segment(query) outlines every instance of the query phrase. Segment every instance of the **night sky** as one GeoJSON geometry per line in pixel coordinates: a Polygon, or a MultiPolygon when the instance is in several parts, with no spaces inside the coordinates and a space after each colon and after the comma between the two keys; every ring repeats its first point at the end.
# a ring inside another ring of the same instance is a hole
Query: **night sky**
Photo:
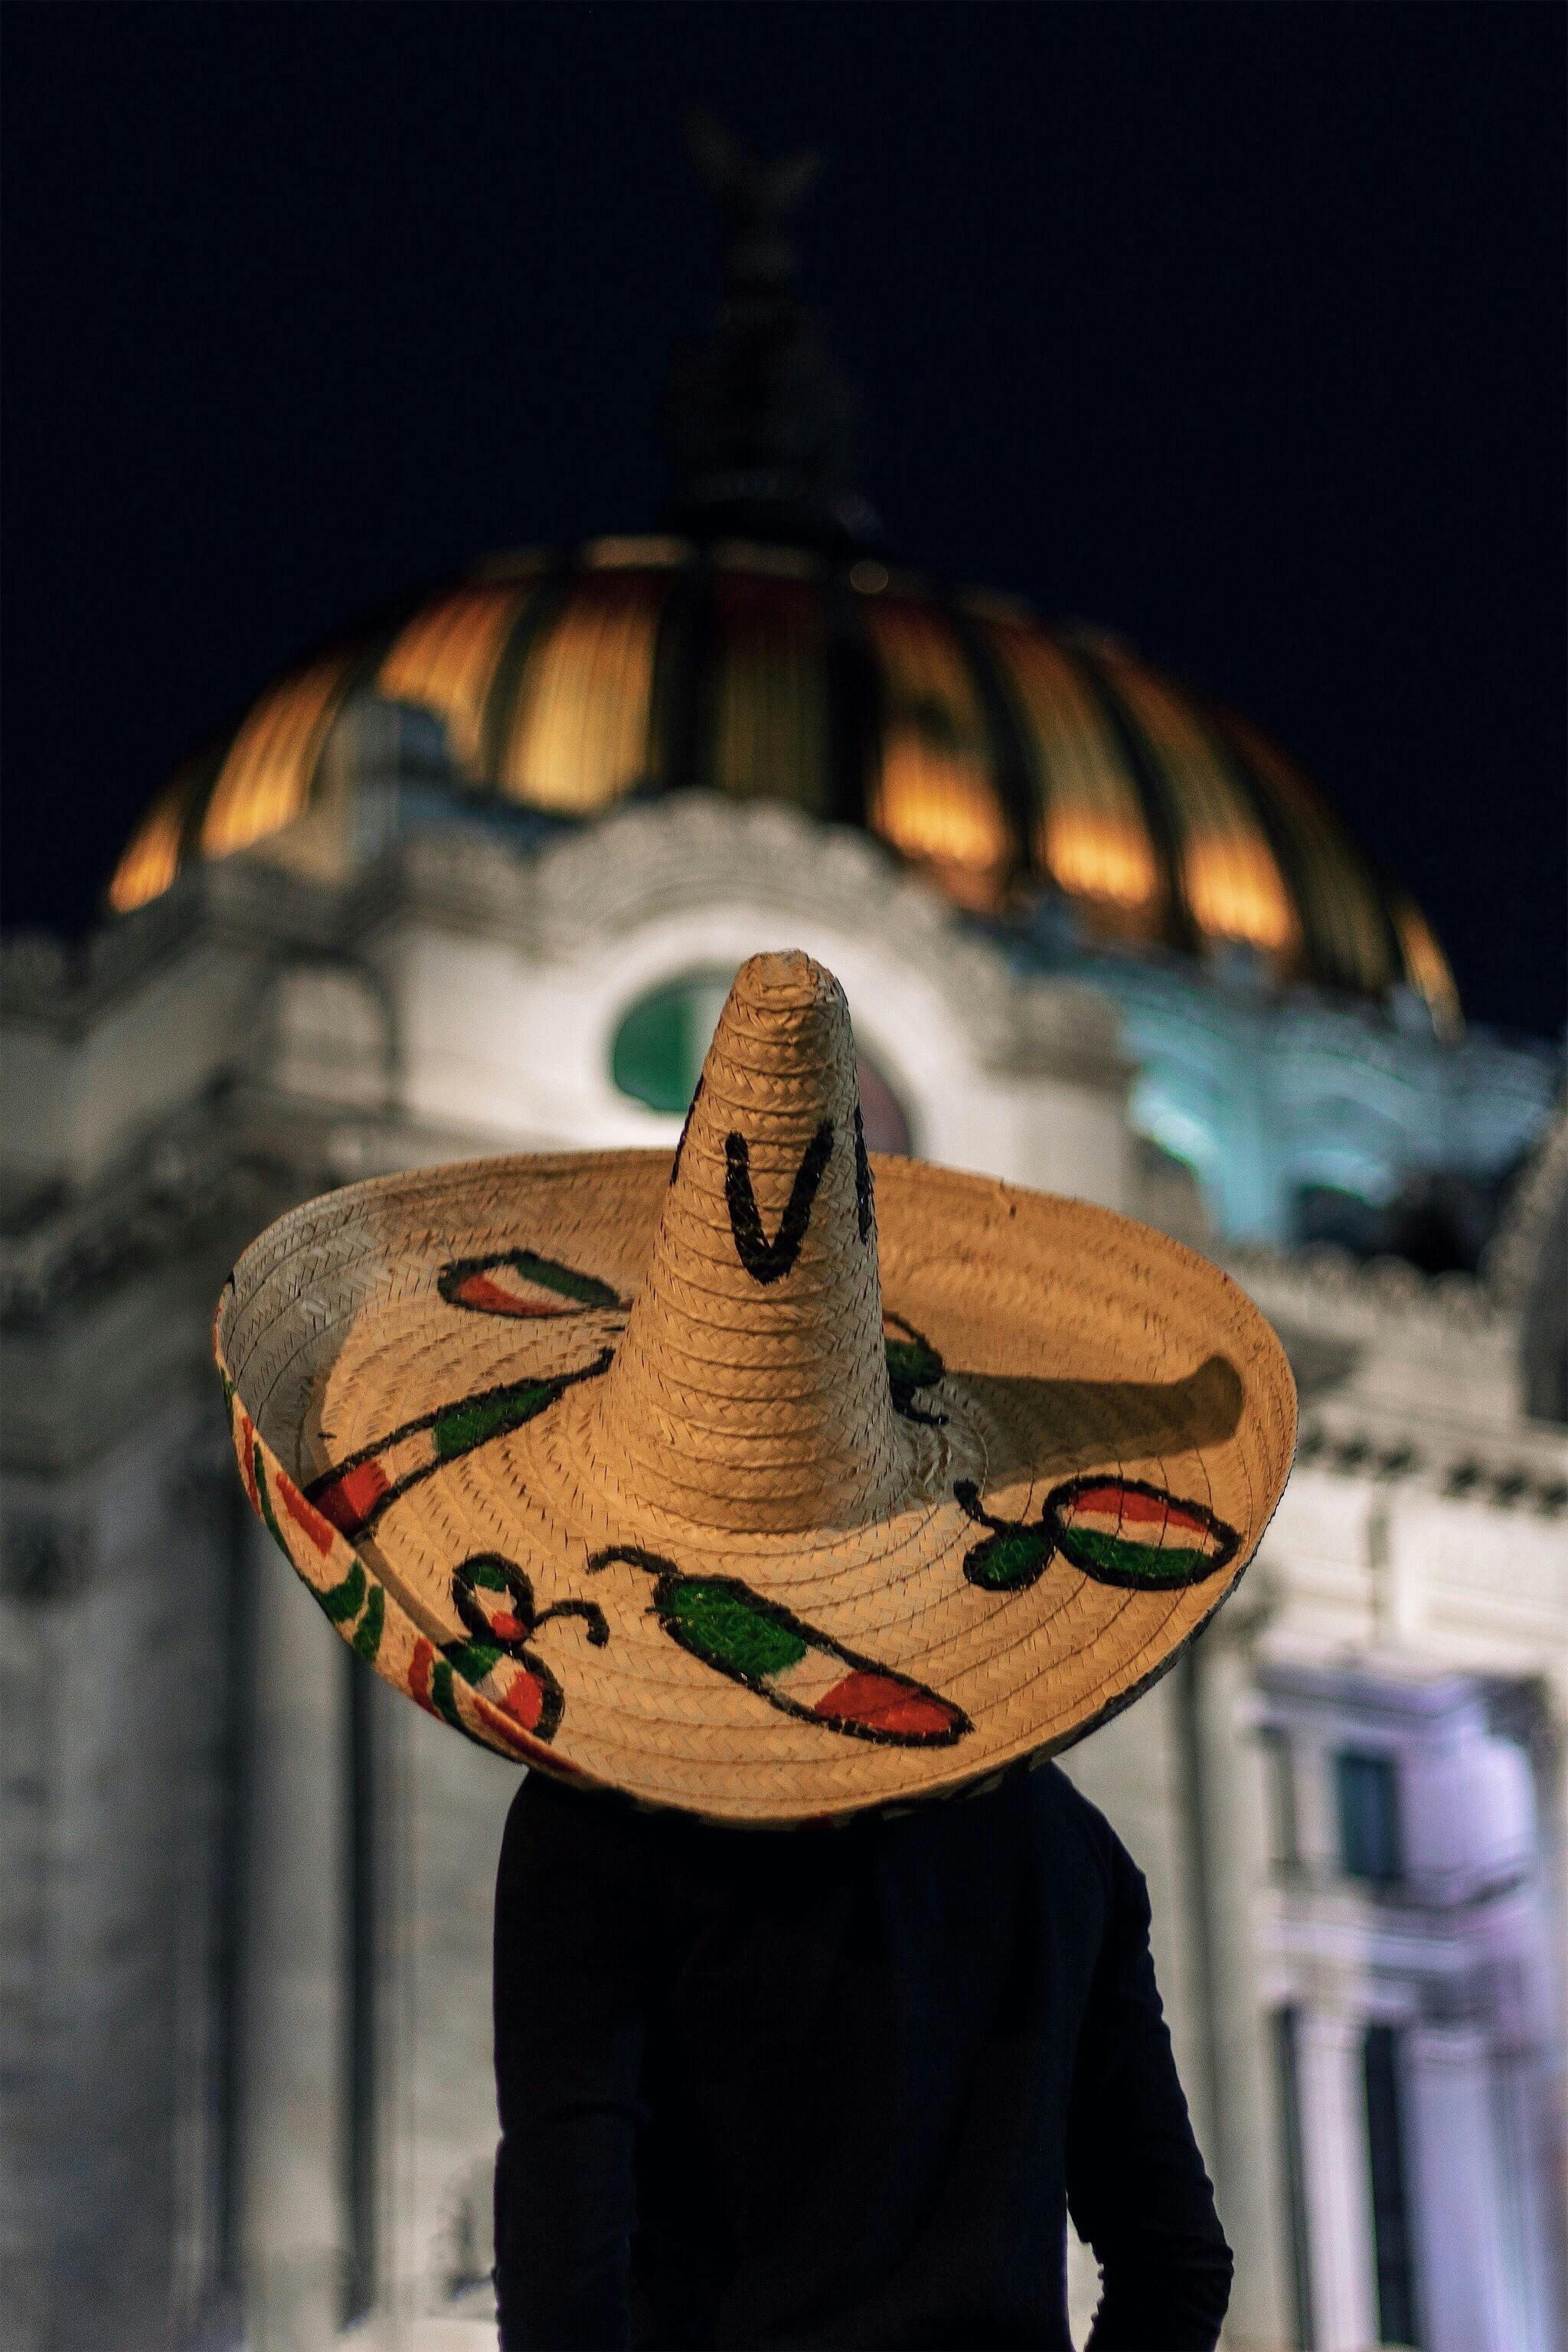
{"type": "Polygon", "coordinates": [[[866,403],[864,483],[899,556],[1100,623],[1241,707],[1300,755],[1436,922],[1473,1016],[1553,1035],[1564,1021],[1564,13],[1555,5],[29,5],[5,11],[5,920],[79,928],[131,825],[169,765],[307,645],[359,610],[502,546],[657,524],[664,489],[656,422],[670,339],[700,323],[716,288],[716,240],[680,145],[683,111],[700,98],[766,152],[815,143],[830,163],[802,219],[805,284],[866,403]]]}

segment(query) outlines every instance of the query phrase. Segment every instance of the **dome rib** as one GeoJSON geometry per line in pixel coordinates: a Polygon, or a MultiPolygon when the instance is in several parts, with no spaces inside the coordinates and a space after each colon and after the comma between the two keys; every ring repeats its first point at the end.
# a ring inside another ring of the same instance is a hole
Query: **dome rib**
{"type": "Polygon", "coordinates": [[[829,730],[827,814],[831,820],[869,831],[870,786],[878,764],[883,721],[881,684],[866,624],[864,597],[852,591],[846,572],[837,569],[824,581],[823,602],[829,730]]]}
{"type": "Polygon", "coordinates": [[[829,762],[832,741],[830,656],[824,600],[814,582],[768,570],[750,572],[721,554],[713,576],[714,632],[705,782],[713,789],[741,798],[791,798],[817,817],[830,814],[834,784],[829,762]]]}
{"type": "Polygon", "coordinates": [[[668,571],[616,566],[592,560],[590,565],[566,575],[558,605],[544,612],[523,661],[501,766],[485,780],[508,802],[562,816],[586,817],[601,813],[648,781],[650,724],[658,630],[672,580],[668,571]]]}
{"type": "Polygon", "coordinates": [[[956,601],[947,600],[945,610],[969,670],[991,736],[993,788],[1008,820],[1012,835],[1012,862],[1006,883],[1009,888],[1031,869],[1042,814],[1040,792],[1025,738],[1005,688],[994,654],[971,615],[956,601]]]}
{"type": "Polygon", "coordinates": [[[1302,963],[1302,920],[1268,835],[1227,767],[1219,763],[1194,699],[1158,673],[1119,651],[1108,651],[1100,662],[1162,782],[1177,837],[1182,893],[1203,942],[1240,944],[1268,956],[1282,979],[1300,975],[1302,963]]]}
{"type": "Polygon", "coordinates": [[[540,642],[559,618],[571,574],[564,560],[542,567],[515,612],[499,649],[481,709],[478,755],[472,777],[478,789],[509,772],[509,749],[517,724],[518,709],[528,668],[540,642]]]}
{"type": "Polygon", "coordinates": [[[183,864],[200,855],[196,840],[201,813],[221,755],[215,747],[184,763],[163,786],[132,835],[111,876],[105,896],[110,911],[124,914],[150,902],[171,887],[183,864]]]}
{"type": "Polygon", "coordinates": [[[1013,825],[996,782],[994,748],[984,706],[962,647],[942,606],[911,594],[901,582],[868,598],[866,623],[882,688],[880,751],[869,803],[869,828],[910,862],[928,865],[959,903],[981,910],[1004,903],[1015,877],[1013,825]]]}
{"type": "Polygon", "coordinates": [[[1062,646],[1063,656],[1090,693],[1110,731],[1139,803],[1145,829],[1163,873],[1163,943],[1193,956],[1199,952],[1203,940],[1186,894],[1178,817],[1170,799],[1167,782],[1148,743],[1121,698],[1101,659],[1087,646],[1075,642],[1062,646]]]}
{"type": "Polygon", "coordinates": [[[1258,779],[1233,754],[1224,737],[1215,729],[1207,705],[1194,697],[1188,701],[1191,716],[1217,769],[1228,779],[1237,796],[1246,806],[1265,838],[1294,911],[1297,932],[1296,971],[1333,970],[1332,940],[1323,934],[1309,872],[1280,803],[1263,788],[1258,779]]]}
{"type": "Polygon", "coordinates": [[[984,621],[984,633],[1039,777],[1039,821],[1031,850],[1031,868],[1068,898],[1092,908],[1098,929],[1135,946],[1159,944],[1166,939],[1166,877],[1156,853],[1135,783],[1117,753],[1113,733],[1091,684],[1073,667],[1062,645],[1016,615],[984,621]]]}
{"type": "Polygon", "coordinates": [[[648,734],[649,756],[645,782],[666,791],[711,786],[715,772],[714,750],[713,672],[718,651],[718,625],[712,566],[700,547],[678,573],[660,612],[654,645],[648,734]]]}
{"type": "Polygon", "coordinates": [[[443,719],[454,764],[475,779],[488,768],[485,730],[493,709],[495,678],[521,618],[536,593],[525,585],[506,586],[478,583],[465,585],[421,608],[395,637],[376,672],[376,689],[387,698],[436,710],[443,719]]]}
{"type": "Polygon", "coordinates": [[[1371,887],[1365,865],[1348,854],[1346,838],[1304,774],[1287,766],[1263,737],[1223,705],[1205,700],[1202,707],[1211,732],[1261,810],[1268,809],[1277,827],[1292,837],[1288,867],[1306,929],[1309,966],[1330,984],[1355,992],[1383,994],[1403,971],[1396,939],[1379,892],[1371,887]]]}

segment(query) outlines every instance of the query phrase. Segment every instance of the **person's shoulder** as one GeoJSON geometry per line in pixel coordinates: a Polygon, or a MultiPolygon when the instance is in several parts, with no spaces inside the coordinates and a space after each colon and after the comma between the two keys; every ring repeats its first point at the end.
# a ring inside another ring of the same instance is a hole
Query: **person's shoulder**
{"type": "Polygon", "coordinates": [[[1110,1893],[1115,1888],[1130,1858],[1107,1817],[1083,1794],[1058,1764],[1049,1761],[1028,1770],[1018,1781],[1022,1802],[1027,1807],[1038,1833],[1059,1853],[1067,1852],[1089,1864],[1110,1893]]]}
{"type": "Polygon", "coordinates": [[[584,1857],[634,1856],[647,1842],[639,1818],[633,1807],[614,1793],[577,1785],[542,1770],[526,1770],[509,1808],[507,1843],[524,1845],[536,1856],[559,1851],[584,1857]]]}
{"type": "Polygon", "coordinates": [[[726,1830],[674,1810],[641,1804],[618,1790],[536,1769],[527,1771],[511,1802],[507,1827],[507,1839],[582,1858],[580,1866],[682,1874],[701,1867],[703,1857],[776,1833],[726,1830]]]}

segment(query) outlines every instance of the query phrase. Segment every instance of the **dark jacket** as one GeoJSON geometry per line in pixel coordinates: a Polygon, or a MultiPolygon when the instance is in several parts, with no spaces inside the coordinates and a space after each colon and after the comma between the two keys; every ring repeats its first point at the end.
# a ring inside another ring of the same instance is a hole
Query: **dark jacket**
{"type": "Polygon", "coordinates": [[[724,1830],[627,1810],[531,1776],[512,1805],[501,1855],[496,1919],[494,2031],[502,2136],[496,2180],[496,2268],[503,2352],[604,2352],[604,2347],[1038,2347],[1070,2352],[1064,2284],[1067,2211],[1096,2250],[1105,2281],[1092,2352],[1208,2352],[1227,2305],[1231,2263],[1179,2085],[1152,1969],[1144,1882],[1103,1818],[1050,1766],[987,1792],[886,1820],[787,1832],[724,1830]]]}

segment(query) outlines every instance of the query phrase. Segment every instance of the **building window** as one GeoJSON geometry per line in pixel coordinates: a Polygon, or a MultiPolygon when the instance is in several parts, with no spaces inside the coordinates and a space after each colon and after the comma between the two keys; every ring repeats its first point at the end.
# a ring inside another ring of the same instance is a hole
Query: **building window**
{"type": "Polygon", "coordinates": [[[1418,2347],[1415,2264],[1406,2183],[1401,2094],[1399,2037],[1394,2028],[1382,2023],[1368,2028],[1364,2046],[1365,2096],[1380,2339],[1383,2344],[1418,2347]]]}
{"type": "Polygon", "coordinates": [[[1286,2193],[1293,2324],[1292,2343],[1299,2352],[1312,2352],[1313,2343],[1309,2228],[1305,2189],[1303,2143],[1300,2109],[1297,2011],[1288,2008],[1274,2013],[1274,2053],[1281,2139],[1283,2178],[1286,2193]]]}
{"type": "Polygon", "coordinates": [[[644,997],[625,1015],[616,1032],[612,1051],[612,1074],[619,1091],[659,1112],[679,1116],[686,1111],[728,992],[729,982],[721,975],[698,973],[661,988],[644,997]]]}
{"type": "Polygon", "coordinates": [[[1402,1876],[1395,1765],[1392,1757],[1350,1751],[1338,1754],[1335,1762],[1342,1868],[1346,1875],[1378,1885],[1393,1885],[1402,1876]]]}
{"type": "MultiPolygon", "coordinates": [[[[614,1082],[622,1093],[658,1112],[679,1116],[688,1108],[732,978],[725,972],[699,971],[659,988],[642,998],[623,1018],[614,1038],[611,1061],[614,1082]]],[[[907,1153],[912,1149],[910,1127],[898,1098],[874,1063],[859,1053],[857,1066],[867,1147],[875,1151],[907,1153]]]]}
{"type": "Polygon", "coordinates": [[[1260,1736],[1264,1767],[1269,1837],[1269,1859],[1276,1868],[1289,1873],[1300,1863],[1292,1750],[1288,1733],[1279,1725],[1265,1726],[1260,1736]]]}

